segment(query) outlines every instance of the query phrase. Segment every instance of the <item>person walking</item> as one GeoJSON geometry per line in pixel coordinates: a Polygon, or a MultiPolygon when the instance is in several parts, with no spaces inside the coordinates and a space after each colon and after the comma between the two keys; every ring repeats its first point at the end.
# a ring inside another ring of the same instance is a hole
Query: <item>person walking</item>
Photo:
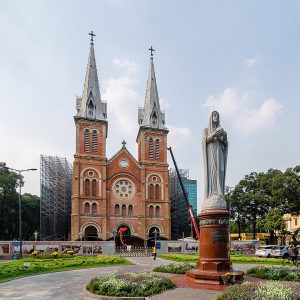
{"type": "Polygon", "coordinates": [[[152,251],[153,260],[156,260],[157,252],[156,246],[153,246],[152,251]]]}

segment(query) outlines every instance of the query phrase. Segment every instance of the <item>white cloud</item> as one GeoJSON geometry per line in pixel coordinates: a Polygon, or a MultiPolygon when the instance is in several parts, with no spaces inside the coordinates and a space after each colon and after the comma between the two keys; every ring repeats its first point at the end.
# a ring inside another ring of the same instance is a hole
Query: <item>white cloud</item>
{"type": "Polygon", "coordinates": [[[104,81],[106,88],[103,97],[108,103],[108,108],[109,122],[114,124],[113,126],[115,131],[120,135],[120,139],[124,139],[128,140],[133,138],[137,131],[137,110],[140,98],[140,95],[135,90],[139,82],[136,76],[137,65],[135,63],[124,60],[115,59],[114,64],[124,69],[125,74],[115,78],[113,77],[104,81]]]}
{"type": "Polygon", "coordinates": [[[211,96],[206,99],[203,106],[211,110],[216,110],[220,112],[222,118],[226,119],[234,127],[244,135],[254,134],[262,130],[270,129],[274,125],[276,118],[282,107],[280,102],[271,98],[266,99],[258,108],[254,107],[251,101],[255,95],[255,93],[248,92],[240,93],[232,88],[226,88],[220,96],[211,96]]]}
{"type": "Polygon", "coordinates": [[[257,64],[258,60],[257,57],[251,57],[253,58],[249,58],[245,60],[245,64],[249,67],[251,67],[257,64]]]}
{"type": "Polygon", "coordinates": [[[168,144],[175,148],[185,144],[192,136],[192,134],[190,128],[184,127],[176,127],[172,125],[168,124],[167,125],[168,130],[169,128],[168,140],[168,144]]]}
{"type": "Polygon", "coordinates": [[[160,99],[160,106],[162,111],[163,109],[163,111],[170,108],[171,106],[171,104],[169,103],[170,102],[164,99],[160,99]]]}
{"type": "Polygon", "coordinates": [[[137,64],[126,59],[122,60],[118,59],[114,59],[113,63],[114,63],[115,66],[118,66],[124,69],[128,74],[135,75],[137,71],[138,67],[137,64]]]}

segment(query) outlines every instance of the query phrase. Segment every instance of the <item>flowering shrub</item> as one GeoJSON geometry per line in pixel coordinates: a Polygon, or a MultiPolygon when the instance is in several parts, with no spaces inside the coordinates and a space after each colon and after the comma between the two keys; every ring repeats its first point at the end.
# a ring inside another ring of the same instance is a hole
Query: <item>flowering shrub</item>
{"type": "Polygon", "coordinates": [[[51,253],[51,257],[56,258],[58,257],[59,253],[60,252],[55,251],[51,253]]]}
{"type": "Polygon", "coordinates": [[[147,297],[167,290],[176,286],[169,280],[150,273],[142,273],[138,274],[134,273],[125,273],[123,274],[111,274],[101,277],[96,277],[90,281],[86,288],[91,292],[95,294],[103,295],[108,296],[131,297],[135,297],[142,296],[147,297]]]}
{"type": "Polygon", "coordinates": [[[235,283],[235,278],[236,274],[233,272],[227,272],[223,277],[222,275],[222,280],[224,284],[225,285],[230,285],[235,283]]]}
{"type": "Polygon", "coordinates": [[[240,285],[230,286],[217,300],[293,300],[300,299],[300,290],[298,285],[287,284],[270,281],[265,282],[260,284],[251,282],[245,282],[240,285]]]}
{"type": "Polygon", "coordinates": [[[74,256],[74,251],[72,250],[67,250],[66,254],[67,252],[67,254],[72,256],[73,254],[74,256]]]}
{"type": "Polygon", "coordinates": [[[32,252],[32,255],[35,256],[39,255],[40,252],[36,250],[32,252]]]}
{"type": "Polygon", "coordinates": [[[183,274],[187,271],[192,269],[196,267],[195,264],[191,263],[173,263],[166,265],[162,265],[154,268],[153,271],[156,272],[168,273],[183,274]]]}
{"type": "Polygon", "coordinates": [[[273,266],[269,267],[263,266],[258,266],[260,267],[256,267],[250,268],[247,272],[247,274],[250,275],[254,277],[258,277],[263,279],[276,280],[296,281],[300,281],[300,269],[287,267],[278,267],[273,266]]]}

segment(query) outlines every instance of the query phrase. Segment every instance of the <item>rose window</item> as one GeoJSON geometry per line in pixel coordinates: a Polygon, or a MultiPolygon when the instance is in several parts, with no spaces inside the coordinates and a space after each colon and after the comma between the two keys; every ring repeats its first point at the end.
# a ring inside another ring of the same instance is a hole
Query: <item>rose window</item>
{"type": "Polygon", "coordinates": [[[131,182],[125,179],[121,179],[123,180],[119,180],[115,183],[113,191],[116,196],[121,199],[127,199],[131,198],[134,194],[135,191],[134,186],[131,182]]]}

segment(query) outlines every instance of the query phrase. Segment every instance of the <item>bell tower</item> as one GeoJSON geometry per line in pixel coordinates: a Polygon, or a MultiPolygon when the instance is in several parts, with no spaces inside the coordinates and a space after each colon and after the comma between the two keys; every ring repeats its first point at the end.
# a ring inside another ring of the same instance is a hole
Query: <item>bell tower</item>
{"type": "MultiPolygon", "coordinates": [[[[138,115],[139,130],[137,138],[138,148],[138,161],[141,165],[142,171],[141,177],[142,185],[141,191],[142,197],[146,201],[141,201],[142,208],[145,212],[145,228],[156,227],[160,232],[161,237],[170,239],[170,208],[169,185],[169,175],[167,159],[167,140],[168,130],[165,125],[165,113],[161,111],[155,74],[153,58],[153,51],[156,51],[151,47],[150,64],[149,68],[145,99],[143,108],[139,108],[138,115]],[[160,215],[156,215],[156,211],[160,211],[160,215]]],[[[146,229],[146,238],[151,234],[146,229]]]]}
{"type": "Polygon", "coordinates": [[[76,129],[76,151],[74,157],[72,185],[72,204],[71,227],[71,240],[83,239],[86,237],[98,239],[106,239],[106,228],[107,220],[105,219],[107,209],[106,192],[106,147],[107,129],[108,125],[107,120],[107,105],[101,99],[96,63],[94,50],[93,31],[89,34],[91,37],[89,55],[82,97],[77,97],[76,102],[76,106],[77,112],[74,118],[76,129]]]}

